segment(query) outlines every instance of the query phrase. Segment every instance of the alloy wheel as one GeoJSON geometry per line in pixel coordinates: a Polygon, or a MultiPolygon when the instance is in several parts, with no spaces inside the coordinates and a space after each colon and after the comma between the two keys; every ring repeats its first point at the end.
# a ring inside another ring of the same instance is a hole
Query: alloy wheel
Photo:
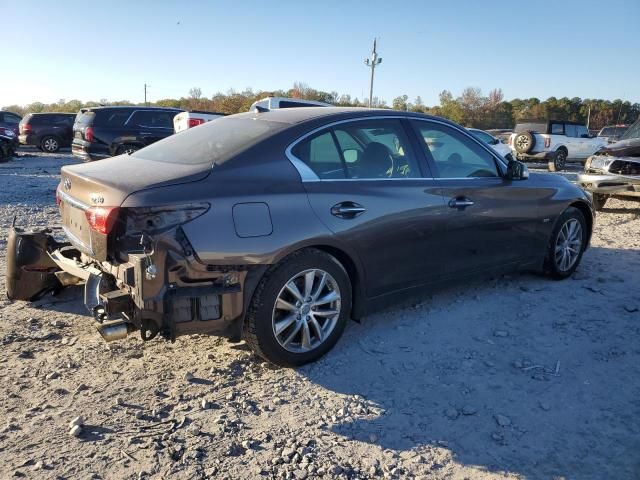
{"type": "Polygon", "coordinates": [[[43,145],[44,149],[49,152],[54,152],[58,150],[58,143],[55,139],[51,138],[47,138],[44,142],[43,145]]]}
{"type": "Polygon", "coordinates": [[[556,168],[561,170],[565,168],[566,162],[566,155],[563,151],[559,151],[556,155],[555,164],[556,162],[556,168]]]}
{"type": "Polygon", "coordinates": [[[576,262],[581,252],[582,242],[582,227],[579,221],[575,218],[571,218],[564,223],[559,232],[556,240],[555,251],[555,262],[558,269],[563,272],[570,270],[576,262]]]}
{"type": "Polygon", "coordinates": [[[321,345],[334,330],[341,312],[341,293],[337,282],[330,274],[320,269],[309,269],[296,274],[286,283],[277,296],[272,315],[272,324],[273,332],[279,344],[288,351],[296,353],[302,353],[310,351],[321,345]]]}

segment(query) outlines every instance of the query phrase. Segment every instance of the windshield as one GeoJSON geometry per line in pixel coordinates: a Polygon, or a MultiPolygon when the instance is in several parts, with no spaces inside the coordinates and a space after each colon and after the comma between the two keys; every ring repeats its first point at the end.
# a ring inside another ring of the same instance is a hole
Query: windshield
{"type": "Polygon", "coordinates": [[[640,138],[640,119],[639,119],[632,125],[631,125],[621,138],[621,140],[623,140],[635,138],[640,138]]]}
{"type": "Polygon", "coordinates": [[[287,126],[286,124],[248,118],[242,118],[222,117],[202,125],[184,131],[157,142],[132,154],[132,156],[154,161],[184,164],[199,164],[223,161],[253,145],[262,139],[287,126]]]}

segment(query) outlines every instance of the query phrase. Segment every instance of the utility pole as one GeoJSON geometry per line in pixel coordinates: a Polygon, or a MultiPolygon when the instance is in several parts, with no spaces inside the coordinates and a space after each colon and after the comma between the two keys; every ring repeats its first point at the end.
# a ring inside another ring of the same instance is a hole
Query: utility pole
{"type": "Polygon", "coordinates": [[[148,86],[145,82],[144,87],[144,98],[145,106],[148,106],[147,97],[147,88],[148,86]]]}
{"type": "Polygon", "coordinates": [[[377,51],[377,43],[375,37],[374,39],[373,48],[372,52],[371,57],[364,60],[364,62],[371,70],[370,84],[369,101],[369,108],[373,107],[372,106],[374,77],[375,67],[381,63],[382,58],[378,56],[377,51]]]}

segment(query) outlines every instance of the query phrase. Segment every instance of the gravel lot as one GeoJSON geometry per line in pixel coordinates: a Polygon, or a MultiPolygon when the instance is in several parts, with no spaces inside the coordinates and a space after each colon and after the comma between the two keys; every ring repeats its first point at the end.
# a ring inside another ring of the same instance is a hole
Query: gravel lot
{"type": "MultiPolygon", "coordinates": [[[[160,340],[144,343],[136,336],[108,345],[100,338],[82,307],[80,289],[69,289],[60,296],[35,303],[0,301],[0,382],[4,393],[0,399],[0,478],[90,479],[167,478],[383,478],[474,479],[514,478],[621,479],[640,478],[640,204],[615,200],[598,217],[592,245],[574,278],[558,283],[533,275],[515,275],[448,289],[350,324],[335,350],[318,363],[295,370],[273,368],[253,356],[244,345],[204,336],[181,337],[174,345],[160,340]],[[80,415],[83,423],[72,436],[70,422],[80,415]]],[[[0,166],[0,270],[4,271],[7,229],[16,214],[20,225],[49,225],[59,220],[53,197],[60,165],[73,163],[68,153],[56,156],[32,151],[0,166]]]]}

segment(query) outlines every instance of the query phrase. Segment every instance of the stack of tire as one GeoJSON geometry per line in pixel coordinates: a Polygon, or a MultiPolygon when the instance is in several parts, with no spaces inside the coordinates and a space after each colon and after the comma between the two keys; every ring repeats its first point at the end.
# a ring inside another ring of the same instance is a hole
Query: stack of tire
{"type": "MultiPolygon", "coordinates": [[[[529,153],[534,149],[536,142],[535,135],[529,131],[525,131],[517,134],[514,140],[514,146],[519,158],[529,153]]],[[[565,169],[567,157],[567,151],[563,148],[559,148],[548,162],[548,171],[555,172],[565,169]]]]}

